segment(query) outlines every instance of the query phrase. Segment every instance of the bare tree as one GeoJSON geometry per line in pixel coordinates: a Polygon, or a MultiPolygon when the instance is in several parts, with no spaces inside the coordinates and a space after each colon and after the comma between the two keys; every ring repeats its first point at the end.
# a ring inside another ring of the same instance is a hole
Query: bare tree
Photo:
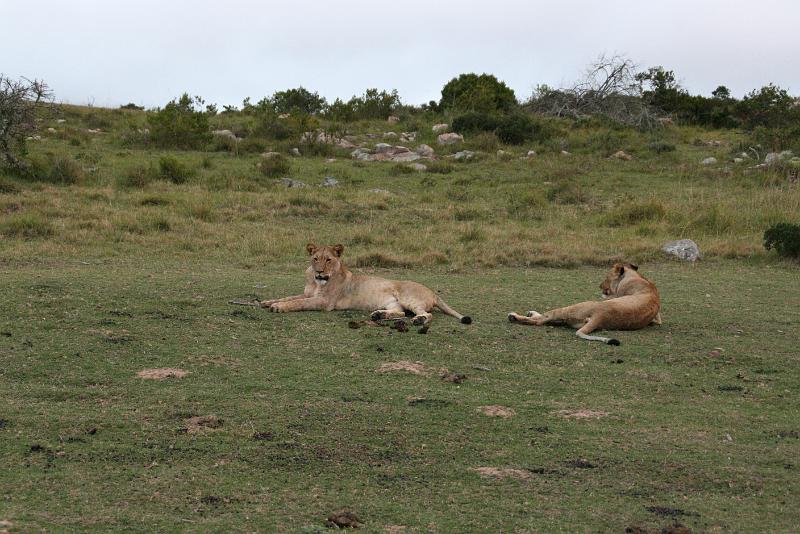
{"type": "Polygon", "coordinates": [[[526,104],[530,109],[548,115],[561,117],[580,118],[592,116],[603,116],[618,122],[644,129],[651,129],[659,125],[656,115],[642,98],[642,83],[637,77],[637,65],[629,59],[622,56],[602,56],[589,66],[583,78],[570,87],[561,89],[553,89],[546,86],[539,86],[526,104]]]}
{"type": "Polygon", "coordinates": [[[26,138],[35,131],[37,110],[41,105],[52,103],[52,94],[47,85],[41,80],[29,80],[25,78],[14,80],[0,73],[0,165],[4,165],[16,170],[25,170],[28,165],[24,159],[26,138]]]}

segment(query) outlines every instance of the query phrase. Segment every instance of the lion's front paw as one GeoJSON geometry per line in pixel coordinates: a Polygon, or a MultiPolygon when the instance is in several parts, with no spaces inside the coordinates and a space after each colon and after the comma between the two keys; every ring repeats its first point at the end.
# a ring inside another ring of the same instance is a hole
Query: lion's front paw
{"type": "Polygon", "coordinates": [[[264,301],[260,301],[259,304],[261,308],[270,308],[275,302],[275,300],[266,300],[264,301]]]}
{"type": "Polygon", "coordinates": [[[269,308],[270,312],[278,313],[282,313],[288,311],[288,309],[285,303],[283,303],[277,302],[270,305],[269,308]]]}

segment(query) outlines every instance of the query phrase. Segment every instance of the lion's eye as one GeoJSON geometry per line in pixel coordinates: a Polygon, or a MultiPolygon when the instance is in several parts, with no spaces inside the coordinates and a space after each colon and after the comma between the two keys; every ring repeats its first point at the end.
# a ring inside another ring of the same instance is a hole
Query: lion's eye
{"type": "Polygon", "coordinates": [[[327,258],[326,261],[326,263],[330,262],[330,258],[327,258]]]}

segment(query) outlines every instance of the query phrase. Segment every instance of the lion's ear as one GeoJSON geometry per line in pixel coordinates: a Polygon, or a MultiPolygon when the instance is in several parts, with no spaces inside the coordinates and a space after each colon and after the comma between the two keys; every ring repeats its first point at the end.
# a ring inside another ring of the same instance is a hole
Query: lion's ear
{"type": "Polygon", "coordinates": [[[315,244],[311,243],[309,243],[306,245],[306,249],[309,255],[313,255],[316,251],[318,248],[315,244]]]}
{"type": "Polygon", "coordinates": [[[342,244],[337,244],[332,247],[337,257],[341,257],[342,253],[343,253],[344,247],[342,244]]]}
{"type": "Polygon", "coordinates": [[[620,263],[616,263],[613,268],[617,275],[617,276],[621,276],[620,277],[624,275],[625,266],[624,265],[620,263]]]}
{"type": "Polygon", "coordinates": [[[627,265],[635,271],[638,271],[638,265],[630,263],[630,264],[627,265]]]}

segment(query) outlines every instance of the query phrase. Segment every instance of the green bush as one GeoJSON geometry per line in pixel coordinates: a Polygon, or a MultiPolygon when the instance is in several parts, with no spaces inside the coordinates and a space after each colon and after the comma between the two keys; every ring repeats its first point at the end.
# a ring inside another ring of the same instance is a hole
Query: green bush
{"type": "Polygon", "coordinates": [[[0,194],[5,194],[16,193],[20,191],[19,186],[13,181],[5,176],[0,175],[0,194]]]}
{"type": "Polygon", "coordinates": [[[159,174],[160,178],[168,180],[175,184],[182,184],[187,182],[190,178],[194,176],[195,171],[183,163],[173,156],[162,156],[159,160],[159,174]]]}
{"type": "Polygon", "coordinates": [[[463,114],[453,119],[452,124],[452,130],[460,134],[469,134],[477,132],[492,132],[496,130],[499,124],[499,120],[496,116],[481,112],[472,111],[463,114]]]}
{"type": "Polygon", "coordinates": [[[472,111],[484,113],[508,112],[516,108],[518,104],[514,91],[494,76],[489,74],[478,75],[473,73],[459,75],[451,80],[443,87],[439,108],[444,110],[463,111],[472,111]]]}
{"type": "Polygon", "coordinates": [[[435,160],[426,163],[427,167],[427,173],[440,174],[449,174],[454,171],[454,166],[448,162],[435,160]]]}
{"type": "Polygon", "coordinates": [[[775,249],[781,257],[800,258],[800,225],[788,223],[779,223],[766,230],[764,234],[764,246],[766,250],[770,250],[775,249]]]}
{"type": "Polygon", "coordinates": [[[674,144],[664,141],[652,141],[647,145],[648,150],[657,154],[672,152],[676,151],[676,147],[674,144]]]}
{"type": "Polygon", "coordinates": [[[497,135],[503,143],[518,145],[530,140],[543,141],[549,139],[552,135],[551,129],[542,121],[521,113],[514,114],[505,116],[500,119],[496,132],[497,135]]]}
{"type": "Polygon", "coordinates": [[[26,176],[34,180],[48,183],[69,185],[78,183],[83,177],[83,170],[79,163],[73,159],[65,156],[44,158],[32,158],[26,176]]]}
{"type": "Polygon", "coordinates": [[[288,174],[290,172],[291,166],[290,161],[282,155],[276,155],[264,159],[258,164],[258,168],[262,175],[269,177],[276,177],[288,174]]]}
{"type": "Polygon", "coordinates": [[[179,99],[170,101],[163,109],[159,109],[149,115],[147,119],[150,131],[149,138],[156,146],[168,148],[189,149],[198,149],[210,141],[211,137],[209,130],[209,117],[213,115],[213,108],[209,107],[204,110],[200,109],[204,103],[200,97],[191,97],[185,92],[179,99]]]}
{"type": "Polygon", "coordinates": [[[645,221],[650,221],[660,219],[666,215],[666,211],[663,205],[658,201],[653,199],[642,202],[636,202],[620,206],[607,214],[604,218],[605,225],[613,227],[619,227],[631,225],[645,221]]]}
{"type": "Polygon", "coordinates": [[[145,187],[154,180],[158,178],[158,174],[153,167],[150,167],[142,165],[138,165],[129,169],[122,174],[118,180],[118,185],[127,188],[143,188],[145,187]]]}
{"type": "Polygon", "coordinates": [[[278,113],[293,113],[297,112],[305,114],[313,114],[322,111],[326,105],[326,101],[324,97],[320,97],[316,92],[311,92],[302,87],[276,92],[272,95],[271,102],[274,110],[278,113]]]}

